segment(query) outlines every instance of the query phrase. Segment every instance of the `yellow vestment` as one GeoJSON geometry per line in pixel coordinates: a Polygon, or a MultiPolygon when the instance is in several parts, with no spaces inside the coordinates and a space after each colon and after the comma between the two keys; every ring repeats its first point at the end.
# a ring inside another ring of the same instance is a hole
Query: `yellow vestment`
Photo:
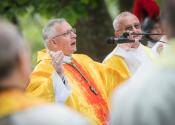
{"type": "MultiPolygon", "coordinates": [[[[108,67],[103,64],[97,63],[87,56],[82,54],[73,54],[72,56],[73,60],[73,64],[78,68],[78,70],[73,67],[74,66],[68,64],[64,64],[64,72],[70,86],[72,90],[71,94],[66,101],[66,105],[70,107],[83,114],[96,124],[99,125],[107,124],[108,115],[109,107],[109,102],[108,102],[111,94],[114,88],[118,86],[119,84],[125,80],[125,76],[116,71],[111,68],[108,67]]],[[[30,83],[27,89],[27,93],[32,95],[35,96],[40,97],[50,102],[54,102],[55,100],[53,85],[52,75],[55,70],[54,69],[51,63],[51,59],[49,55],[46,53],[46,50],[43,50],[38,53],[38,64],[35,68],[32,74],[30,79],[30,83]]]]}

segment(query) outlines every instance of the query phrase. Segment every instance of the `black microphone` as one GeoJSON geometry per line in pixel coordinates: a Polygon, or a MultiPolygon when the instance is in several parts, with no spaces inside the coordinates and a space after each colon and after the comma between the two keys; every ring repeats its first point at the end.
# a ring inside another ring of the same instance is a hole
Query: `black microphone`
{"type": "Polygon", "coordinates": [[[120,38],[114,37],[110,37],[108,38],[107,39],[107,43],[109,44],[122,43],[127,43],[139,41],[137,42],[143,42],[143,40],[141,39],[134,39],[122,38],[124,37],[120,38]]]}

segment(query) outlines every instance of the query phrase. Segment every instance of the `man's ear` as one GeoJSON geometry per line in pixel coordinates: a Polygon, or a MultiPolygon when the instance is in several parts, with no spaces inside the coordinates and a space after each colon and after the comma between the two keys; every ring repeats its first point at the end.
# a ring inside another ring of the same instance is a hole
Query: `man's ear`
{"type": "Polygon", "coordinates": [[[56,41],[54,39],[50,39],[47,44],[48,48],[53,49],[56,47],[56,41]]]}
{"type": "Polygon", "coordinates": [[[50,39],[48,42],[48,44],[52,44],[55,45],[56,43],[55,39],[50,39]]]}

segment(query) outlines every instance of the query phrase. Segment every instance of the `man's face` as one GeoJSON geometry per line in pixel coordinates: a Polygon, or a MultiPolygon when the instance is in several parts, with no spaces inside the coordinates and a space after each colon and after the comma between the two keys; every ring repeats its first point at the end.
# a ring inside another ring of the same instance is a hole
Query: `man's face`
{"type": "Polygon", "coordinates": [[[67,22],[63,22],[59,24],[56,24],[55,26],[55,30],[56,32],[54,37],[52,37],[52,41],[54,42],[54,50],[57,51],[63,51],[64,55],[69,55],[73,54],[76,50],[76,33],[75,29],[73,29],[67,22]]]}
{"type": "MultiPolygon", "coordinates": [[[[118,37],[124,33],[125,32],[129,32],[140,33],[142,32],[140,23],[138,19],[135,15],[126,15],[128,16],[121,17],[119,21],[119,25],[118,28],[119,30],[115,32],[115,35],[118,37]]],[[[134,43],[124,43],[124,45],[128,46],[130,48],[137,48],[140,43],[136,42],[132,42],[134,43]]],[[[132,39],[140,39],[143,37],[140,35],[130,35],[129,38],[132,39]]]]}

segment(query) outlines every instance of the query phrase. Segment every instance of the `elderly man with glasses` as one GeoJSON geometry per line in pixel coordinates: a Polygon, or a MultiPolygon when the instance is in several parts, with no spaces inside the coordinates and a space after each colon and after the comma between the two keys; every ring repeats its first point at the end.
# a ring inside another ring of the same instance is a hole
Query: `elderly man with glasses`
{"type": "Polygon", "coordinates": [[[108,119],[109,104],[108,102],[111,93],[115,87],[119,85],[125,78],[125,77],[120,74],[116,71],[110,68],[103,64],[97,63],[87,56],[82,54],[73,54],[76,50],[76,31],[71,26],[65,19],[54,19],[49,22],[46,26],[43,31],[43,35],[46,49],[43,50],[38,53],[38,64],[35,68],[31,76],[29,85],[27,89],[27,93],[34,96],[40,97],[50,102],[63,103],[81,113],[88,118],[95,124],[100,125],[104,125],[108,123],[107,119],[108,119]]]}
{"type": "Polygon", "coordinates": [[[141,65],[145,63],[150,62],[153,55],[150,49],[146,47],[139,42],[138,41],[143,37],[140,35],[131,35],[131,33],[140,33],[142,32],[140,23],[137,17],[131,13],[129,12],[123,12],[117,16],[114,20],[113,22],[113,26],[115,31],[115,35],[116,37],[120,37],[126,32],[130,34],[126,37],[129,39],[134,39],[137,41],[135,42],[121,43],[117,45],[115,49],[104,59],[103,63],[108,65],[115,69],[127,77],[129,77],[136,72],[141,65]]]}

